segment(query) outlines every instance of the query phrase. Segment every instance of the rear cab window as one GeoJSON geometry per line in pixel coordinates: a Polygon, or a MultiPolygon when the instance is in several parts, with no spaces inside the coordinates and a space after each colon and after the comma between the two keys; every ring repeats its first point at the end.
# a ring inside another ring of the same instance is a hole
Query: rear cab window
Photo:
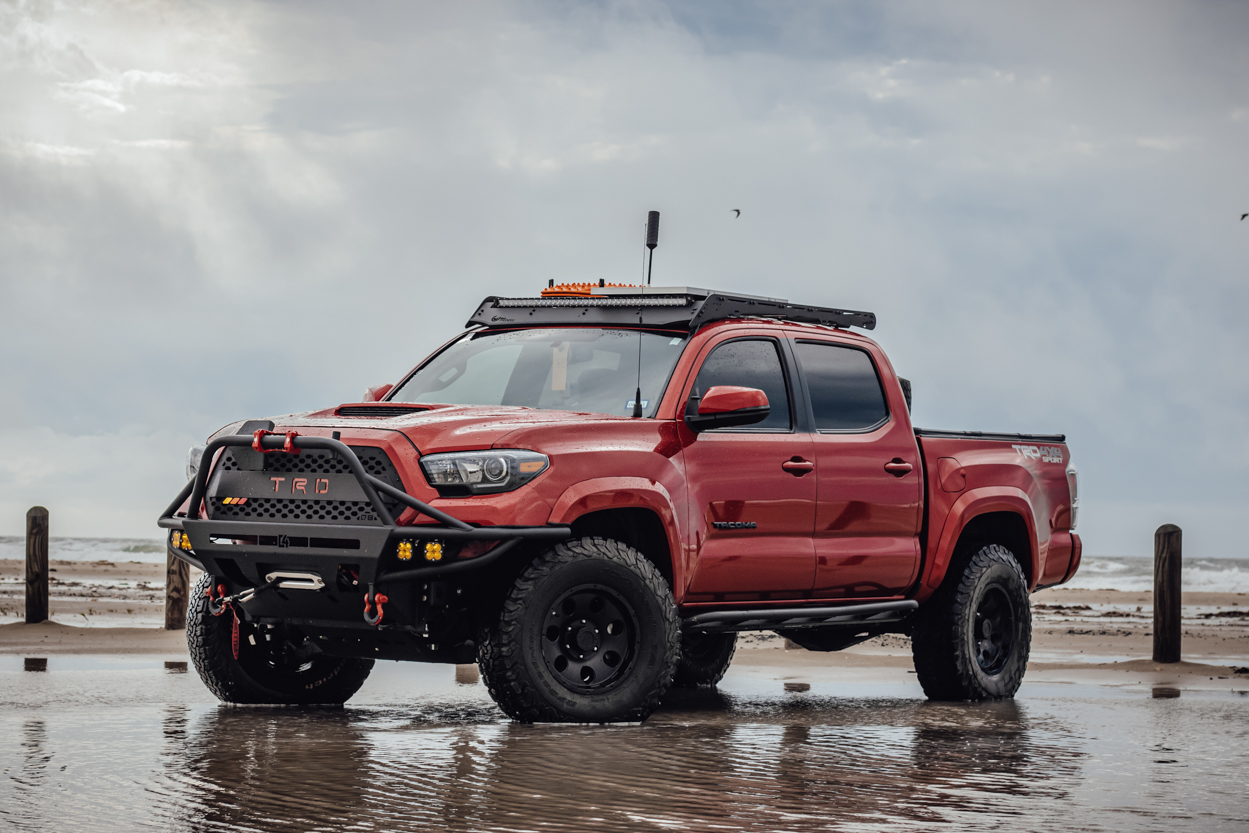
{"type": "Polygon", "coordinates": [[[866,350],[833,342],[795,339],[793,345],[805,384],[814,419],[814,427],[819,433],[864,432],[873,430],[888,422],[889,409],[880,377],[872,358],[866,350]]]}

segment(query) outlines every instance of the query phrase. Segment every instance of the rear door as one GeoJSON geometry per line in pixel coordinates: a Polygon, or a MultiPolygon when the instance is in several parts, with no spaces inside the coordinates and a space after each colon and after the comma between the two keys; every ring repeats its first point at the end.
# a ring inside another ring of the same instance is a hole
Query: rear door
{"type": "Polygon", "coordinates": [[[792,343],[810,407],[817,469],[817,503],[814,544],[817,562],[813,596],[820,598],[852,598],[892,596],[902,593],[915,577],[920,557],[918,537],[922,514],[922,472],[918,447],[907,414],[893,412],[882,381],[886,376],[897,387],[891,369],[865,346],[820,338],[796,338],[792,343]]]}
{"type": "Polygon", "coordinates": [[[771,411],[767,421],[756,425],[707,431],[689,437],[683,451],[690,497],[691,525],[695,562],[687,598],[700,596],[734,600],[806,596],[812,585],[815,570],[812,537],[814,525],[816,490],[812,436],[797,429],[798,405],[791,362],[779,338],[769,334],[749,335],[739,330],[705,347],[694,382],[683,392],[687,400],[694,389],[700,394],[717,385],[736,385],[761,389],[767,394],[771,411]]]}

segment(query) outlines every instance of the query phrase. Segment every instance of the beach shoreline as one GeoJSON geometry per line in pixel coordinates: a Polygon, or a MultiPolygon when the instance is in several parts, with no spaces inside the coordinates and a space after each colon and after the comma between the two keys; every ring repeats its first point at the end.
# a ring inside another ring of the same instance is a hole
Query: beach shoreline
{"type": "MultiPolygon", "coordinates": [[[[1097,681],[1111,686],[1131,683],[1203,685],[1249,689],[1249,672],[1237,674],[1235,669],[1249,667],[1249,595],[1237,592],[1185,592],[1183,598],[1183,662],[1164,666],[1152,662],[1152,593],[1061,588],[1041,590],[1032,596],[1034,633],[1028,675],[1031,680],[1097,681]]],[[[0,559],[0,610],[6,615],[0,627],[0,654],[34,656],[81,655],[160,655],[177,658],[186,657],[185,632],[162,630],[164,565],[140,562],[54,562],[51,589],[52,621],[29,626],[20,620],[23,587],[16,579],[25,574],[21,561],[0,559]]],[[[912,666],[909,638],[887,634],[841,652],[823,653],[787,648],[783,639],[772,634],[742,634],[733,667],[754,668],[766,673],[809,673],[825,667],[841,673],[909,673],[912,666]]]]}

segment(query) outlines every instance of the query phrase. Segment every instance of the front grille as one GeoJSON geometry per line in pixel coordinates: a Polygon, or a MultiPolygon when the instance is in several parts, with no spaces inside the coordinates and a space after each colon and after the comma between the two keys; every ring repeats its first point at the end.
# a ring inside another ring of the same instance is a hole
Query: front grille
{"type": "MultiPolygon", "coordinates": [[[[223,505],[220,497],[209,497],[206,501],[209,517],[216,520],[279,520],[308,523],[375,525],[381,523],[369,501],[322,500],[303,498],[252,498],[242,505],[223,505]]],[[[257,471],[257,475],[267,479],[270,473],[302,475],[335,474],[351,474],[351,468],[336,452],[325,450],[305,450],[298,454],[272,452],[262,455],[263,472],[251,465],[259,455],[250,449],[228,448],[222,452],[218,465],[223,471],[257,471]]],[[[350,446],[360,461],[365,472],[403,491],[402,481],[386,452],[380,448],[350,446]]],[[[379,496],[394,518],[401,514],[404,505],[385,495],[379,496]]]]}
{"type": "Polygon", "coordinates": [[[253,498],[241,505],[223,505],[219,497],[208,498],[209,516],[215,520],[277,520],[306,523],[320,523],[349,525],[356,524],[374,525],[380,522],[372,506],[366,501],[339,501],[303,499],[253,498]]]}
{"type": "Polygon", "coordinates": [[[429,410],[428,406],[412,405],[357,405],[355,406],[344,406],[337,409],[336,414],[340,416],[363,417],[374,417],[385,418],[429,410]]]}

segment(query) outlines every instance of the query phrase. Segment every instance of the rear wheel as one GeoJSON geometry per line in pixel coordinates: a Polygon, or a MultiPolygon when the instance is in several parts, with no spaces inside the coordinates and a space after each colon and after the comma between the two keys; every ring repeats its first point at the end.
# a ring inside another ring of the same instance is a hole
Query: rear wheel
{"type": "Polygon", "coordinates": [[[1021,685],[1030,652],[1031,622],[1027,583],[1016,557],[1001,545],[993,544],[982,547],[971,557],[958,580],[945,583],[926,605],[912,635],[913,656],[918,679],[926,695],[932,700],[982,700],[1012,697],[1021,685]]]}
{"type": "Polygon", "coordinates": [[[228,610],[216,617],[209,610],[206,593],[216,580],[205,573],[197,583],[188,604],[187,637],[191,659],[202,680],[212,693],[224,702],[240,704],[284,704],[289,705],[342,704],[359,690],[373,667],[373,660],[321,656],[301,657],[295,654],[284,641],[275,645],[257,635],[256,629],[247,622],[240,622],[238,657],[233,656],[233,613],[228,610]]]}
{"type": "Polygon", "coordinates": [[[479,664],[484,683],[501,710],[522,722],[604,722],[642,720],[650,714],[671,683],[679,657],[679,625],[670,589],[656,568],[636,551],[617,541],[599,538],[584,538],[559,544],[542,555],[514,582],[495,625],[488,629],[479,649],[479,664]]]}
{"type": "Polygon", "coordinates": [[[723,677],[727,671],[735,652],[737,635],[733,633],[714,634],[686,633],[681,636],[681,657],[674,680],[674,686],[681,687],[715,686],[723,677]]]}

